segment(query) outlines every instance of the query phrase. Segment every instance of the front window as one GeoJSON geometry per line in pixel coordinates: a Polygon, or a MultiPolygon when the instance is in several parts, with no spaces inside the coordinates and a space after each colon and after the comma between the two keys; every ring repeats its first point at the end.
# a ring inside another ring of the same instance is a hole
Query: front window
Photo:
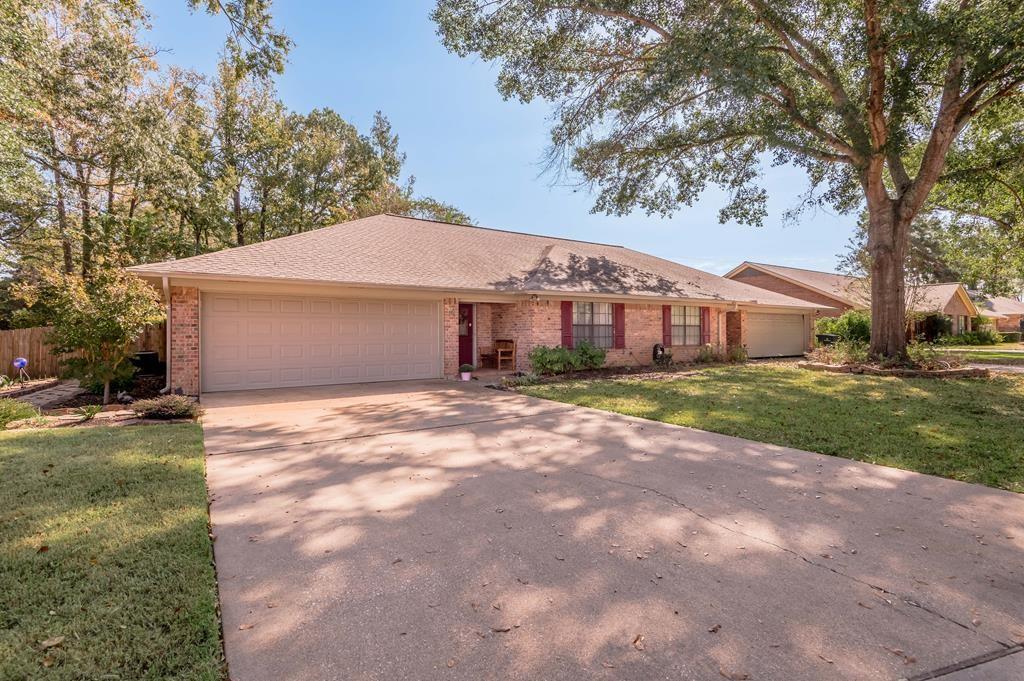
{"type": "Polygon", "coordinates": [[[607,303],[573,302],[573,338],[574,344],[583,340],[588,341],[597,348],[611,348],[613,344],[613,330],[612,305],[607,303]]]}
{"type": "Polygon", "coordinates": [[[672,345],[699,345],[701,336],[700,319],[700,308],[692,306],[672,306],[672,345]]]}

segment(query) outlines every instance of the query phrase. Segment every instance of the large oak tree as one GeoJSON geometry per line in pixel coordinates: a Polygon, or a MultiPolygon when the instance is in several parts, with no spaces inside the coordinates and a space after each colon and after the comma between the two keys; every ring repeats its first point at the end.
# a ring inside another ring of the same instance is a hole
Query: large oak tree
{"type": "Polygon", "coordinates": [[[556,103],[552,151],[599,189],[595,209],[624,214],[637,207],[664,215],[693,202],[710,183],[727,189],[730,198],[719,217],[757,224],[764,218],[766,193],[756,185],[763,162],[794,163],[807,169],[811,185],[806,204],[828,203],[842,210],[867,209],[872,301],[872,352],[880,356],[902,356],[905,351],[905,268],[911,224],[944,174],[946,160],[961,134],[978,116],[1020,95],[1024,76],[1024,2],[1012,0],[439,0],[433,15],[445,46],[463,56],[472,53],[502,63],[498,86],[503,95],[527,101],[539,97],[556,103]]]}

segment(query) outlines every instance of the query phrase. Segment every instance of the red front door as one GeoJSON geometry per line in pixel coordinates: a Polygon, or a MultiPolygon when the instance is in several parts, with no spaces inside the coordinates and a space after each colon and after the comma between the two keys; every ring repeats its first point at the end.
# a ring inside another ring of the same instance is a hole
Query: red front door
{"type": "Polygon", "coordinates": [[[459,304],[459,364],[473,364],[473,340],[474,336],[473,321],[473,304],[459,304]]]}

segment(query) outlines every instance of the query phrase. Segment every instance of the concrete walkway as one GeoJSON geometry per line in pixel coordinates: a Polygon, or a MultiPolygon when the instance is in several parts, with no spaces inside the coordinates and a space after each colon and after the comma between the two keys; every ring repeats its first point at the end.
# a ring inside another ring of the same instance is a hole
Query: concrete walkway
{"type": "Polygon", "coordinates": [[[1024,671],[1024,498],[1013,493],[454,383],[422,382],[206,395],[204,420],[213,529],[229,672],[234,681],[345,679],[926,679],[938,673],[949,679],[1020,680],[1024,671]]]}

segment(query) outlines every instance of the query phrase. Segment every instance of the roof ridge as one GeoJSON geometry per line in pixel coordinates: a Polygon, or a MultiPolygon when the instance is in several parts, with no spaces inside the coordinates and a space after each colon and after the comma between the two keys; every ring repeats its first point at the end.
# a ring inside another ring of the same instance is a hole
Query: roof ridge
{"type": "Polygon", "coordinates": [[[768,263],[764,263],[751,261],[744,261],[750,265],[758,265],[766,267],[776,267],[785,269],[789,269],[820,274],[824,274],[832,276],[839,276],[852,279],[863,279],[861,277],[833,271],[827,271],[793,266],[768,263]]]}
{"type": "Polygon", "coordinates": [[[404,219],[415,220],[432,223],[511,234],[519,235],[543,239],[550,239],[575,243],[580,243],[617,248],[626,248],[618,244],[613,244],[541,234],[498,228],[470,224],[451,222],[415,216],[411,216],[392,213],[383,213],[382,215],[404,219]]]}

